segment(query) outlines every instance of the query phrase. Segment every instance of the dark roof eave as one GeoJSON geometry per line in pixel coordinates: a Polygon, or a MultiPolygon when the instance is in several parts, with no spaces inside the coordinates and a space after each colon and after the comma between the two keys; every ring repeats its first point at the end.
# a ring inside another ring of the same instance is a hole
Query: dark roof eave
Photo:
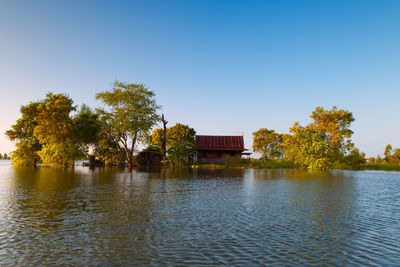
{"type": "Polygon", "coordinates": [[[236,148],[197,148],[194,150],[206,150],[221,151],[245,151],[248,149],[236,148]]]}

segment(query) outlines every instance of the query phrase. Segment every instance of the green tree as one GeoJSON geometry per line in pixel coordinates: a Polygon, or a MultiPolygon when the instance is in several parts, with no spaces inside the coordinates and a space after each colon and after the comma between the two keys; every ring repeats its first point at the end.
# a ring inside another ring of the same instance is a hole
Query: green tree
{"type": "MultiPolygon", "coordinates": [[[[167,149],[171,147],[173,143],[178,141],[181,142],[183,140],[189,143],[190,143],[193,147],[195,143],[195,139],[196,131],[192,128],[187,125],[182,124],[177,122],[174,126],[167,128],[167,149]]],[[[163,132],[164,131],[160,128],[155,128],[157,129],[154,129],[151,135],[151,144],[154,146],[161,147],[161,140],[163,132]]]]}
{"type": "Polygon", "coordinates": [[[400,149],[398,148],[397,148],[393,150],[392,159],[394,161],[399,162],[400,160],[400,149]]]}
{"type": "Polygon", "coordinates": [[[94,149],[95,155],[99,160],[104,161],[107,165],[111,166],[116,165],[123,165],[125,160],[124,154],[122,152],[118,144],[113,139],[109,138],[106,132],[102,127],[98,136],[98,140],[96,144],[94,149]]]}
{"type": "Polygon", "coordinates": [[[292,147],[285,149],[291,151],[295,155],[294,160],[297,165],[303,167],[310,169],[325,169],[329,168],[333,166],[334,159],[332,159],[330,155],[329,142],[327,136],[327,132],[323,130],[319,130],[309,126],[305,127],[300,126],[297,121],[289,131],[293,134],[289,145],[292,147]]]}
{"type": "Polygon", "coordinates": [[[299,152],[298,154],[298,149],[297,139],[295,139],[293,135],[289,134],[282,134],[283,144],[282,142],[282,147],[284,158],[289,161],[296,162],[298,162],[300,157],[299,152]]]}
{"type": "Polygon", "coordinates": [[[96,143],[98,139],[98,135],[100,128],[101,124],[99,120],[98,114],[94,112],[86,105],[82,105],[80,110],[72,119],[73,128],[74,136],[77,141],[83,145],[92,145],[96,143]]]}
{"type": "Polygon", "coordinates": [[[191,156],[189,149],[193,149],[193,143],[188,141],[184,139],[180,139],[171,137],[172,142],[167,151],[168,156],[168,160],[174,165],[176,166],[183,167],[183,165],[187,163],[187,159],[191,156]]]}
{"type": "Polygon", "coordinates": [[[157,122],[160,117],[156,114],[158,107],[154,98],[155,94],[142,84],[131,84],[115,81],[111,91],[102,92],[97,94],[96,98],[104,103],[108,108],[99,109],[98,112],[101,118],[103,135],[118,148],[120,154],[128,164],[129,169],[133,168],[133,154],[136,143],[140,141],[145,141],[148,136],[151,129],[157,122]]]}
{"type": "Polygon", "coordinates": [[[392,158],[392,153],[393,149],[391,145],[389,143],[385,148],[384,155],[384,159],[386,162],[390,162],[392,158]]]}
{"type": "MultiPolygon", "coordinates": [[[[149,138],[150,138],[149,142],[148,143],[152,146],[157,147],[161,149],[162,143],[163,129],[159,128],[155,128],[152,133],[149,138]]],[[[167,129],[167,146],[168,144],[168,127],[167,129]]]]}
{"type": "Polygon", "coordinates": [[[376,163],[376,158],[372,156],[369,158],[368,164],[369,163],[373,164],[376,163]]]}
{"type": "MultiPolygon", "coordinates": [[[[168,154],[168,158],[171,163],[178,166],[182,166],[186,163],[186,159],[188,159],[191,155],[189,150],[195,148],[195,139],[196,131],[192,128],[187,125],[178,123],[173,126],[168,128],[167,129],[167,136],[166,145],[168,154]]],[[[151,143],[152,145],[161,149],[163,129],[158,128],[153,131],[151,138],[151,143]]]]}
{"type": "Polygon", "coordinates": [[[73,120],[69,114],[77,109],[73,105],[72,99],[63,94],[58,94],[48,93],[44,101],[38,106],[37,125],[34,130],[34,135],[42,145],[42,149],[38,153],[43,163],[50,164],[57,166],[61,166],[74,165],[74,161],[84,156],[84,153],[79,149],[79,145],[76,141],[76,133],[74,130],[73,120]]]}
{"type": "Polygon", "coordinates": [[[0,152],[0,160],[4,159],[3,158],[2,154],[0,152]]]}
{"type": "Polygon", "coordinates": [[[38,108],[41,102],[32,102],[26,106],[22,106],[20,110],[21,114],[21,118],[17,120],[15,124],[5,133],[11,141],[16,141],[15,145],[16,149],[11,153],[13,162],[16,165],[25,165],[36,166],[36,164],[40,162],[40,158],[38,152],[43,148],[39,141],[34,135],[34,130],[37,125],[38,108]]]}
{"type": "Polygon", "coordinates": [[[80,157],[87,157],[89,152],[90,147],[94,148],[99,141],[100,137],[100,131],[101,123],[99,119],[98,114],[95,113],[87,106],[83,104],[80,110],[72,119],[72,132],[73,134],[70,138],[70,142],[73,143],[76,148],[79,152],[80,157]]]}
{"type": "Polygon", "coordinates": [[[5,159],[5,160],[9,159],[8,155],[5,153],[4,152],[3,159],[5,159]]]}
{"type": "Polygon", "coordinates": [[[277,133],[273,130],[265,129],[267,128],[263,128],[253,133],[253,150],[256,152],[262,153],[262,157],[265,159],[274,158],[279,158],[283,154],[282,147],[283,140],[283,136],[277,133]]]}
{"type": "Polygon", "coordinates": [[[310,116],[314,121],[309,125],[313,128],[318,130],[327,132],[327,140],[329,144],[330,155],[336,159],[350,150],[353,146],[350,139],[353,133],[353,132],[350,128],[351,123],[355,120],[351,112],[344,110],[338,110],[336,106],[333,106],[332,110],[326,110],[322,107],[318,107],[314,110],[310,116]]]}
{"type": "Polygon", "coordinates": [[[290,128],[291,136],[283,136],[284,144],[283,145],[286,158],[291,159],[298,165],[311,169],[327,169],[332,167],[334,163],[344,157],[354,146],[351,142],[351,136],[353,132],[349,128],[354,119],[351,112],[344,110],[339,110],[334,106],[331,111],[317,106],[310,117],[314,120],[305,127],[300,126],[297,122],[290,128]]]}
{"type": "Polygon", "coordinates": [[[355,148],[353,148],[347,155],[343,157],[343,161],[344,163],[352,168],[359,168],[360,165],[366,163],[365,157],[365,153],[359,151],[359,149],[355,148]]]}

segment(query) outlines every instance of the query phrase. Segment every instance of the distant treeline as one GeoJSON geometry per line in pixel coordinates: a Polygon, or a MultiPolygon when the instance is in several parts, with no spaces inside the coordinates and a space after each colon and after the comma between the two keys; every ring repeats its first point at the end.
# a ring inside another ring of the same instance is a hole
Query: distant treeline
{"type": "Polygon", "coordinates": [[[10,160],[11,159],[10,156],[9,157],[6,153],[2,154],[0,152],[0,160],[10,160]]]}

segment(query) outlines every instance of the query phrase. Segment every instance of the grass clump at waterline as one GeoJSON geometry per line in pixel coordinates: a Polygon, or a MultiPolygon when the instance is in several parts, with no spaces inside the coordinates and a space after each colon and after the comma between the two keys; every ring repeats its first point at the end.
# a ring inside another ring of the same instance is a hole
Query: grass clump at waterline
{"type": "Polygon", "coordinates": [[[360,166],[360,170],[374,170],[391,171],[400,171],[400,163],[367,163],[360,166]]]}
{"type": "Polygon", "coordinates": [[[228,168],[250,168],[259,169],[263,168],[276,169],[284,169],[297,168],[293,162],[285,160],[271,160],[261,159],[243,159],[229,156],[225,157],[221,163],[213,163],[194,165],[194,167],[199,168],[217,169],[228,168]]]}

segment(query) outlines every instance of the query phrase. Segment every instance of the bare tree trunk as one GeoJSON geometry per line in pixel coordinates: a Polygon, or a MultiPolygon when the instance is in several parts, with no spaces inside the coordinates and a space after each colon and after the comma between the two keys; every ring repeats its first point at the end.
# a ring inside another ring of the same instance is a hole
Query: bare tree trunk
{"type": "Polygon", "coordinates": [[[166,130],[167,132],[166,127],[167,124],[169,122],[165,120],[164,115],[163,113],[162,116],[162,120],[161,118],[163,125],[163,134],[161,142],[162,158],[162,160],[165,160],[166,158],[166,130]]]}
{"type": "Polygon", "coordinates": [[[130,154],[128,160],[128,169],[131,171],[133,168],[133,158],[130,154]]]}
{"type": "Polygon", "coordinates": [[[128,158],[128,169],[131,170],[132,170],[134,166],[133,157],[134,147],[137,140],[137,134],[135,134],[135,135],[132,139],[132,144],[130,150],[129,148],[127,152],[128,158]]]}

